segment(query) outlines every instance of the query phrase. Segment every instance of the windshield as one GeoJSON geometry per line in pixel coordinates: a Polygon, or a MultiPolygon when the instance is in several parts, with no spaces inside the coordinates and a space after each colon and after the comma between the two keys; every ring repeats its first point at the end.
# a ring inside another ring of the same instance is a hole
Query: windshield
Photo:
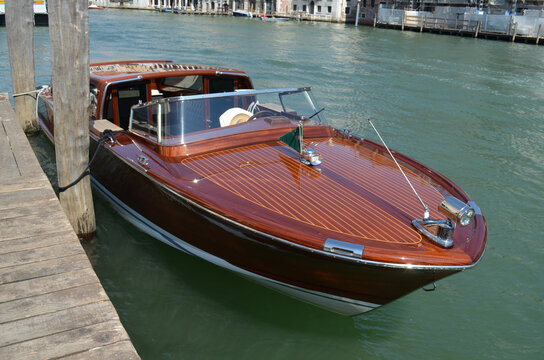
{"type": "Polygon", "coordinates": [[[162,99],[143,104],[133,106],[131,111],[130,124],[129,130],[152,139],[161,145],[174,146],[210,138],[253,131],[274,127],[292,127],[304,120],[304,126],[324,125],[324,119],[316,105],[310,93],[310,88],[293,88],[291,89],[257,90],[238,90],[234,92],[187,96],[162,99]]]}

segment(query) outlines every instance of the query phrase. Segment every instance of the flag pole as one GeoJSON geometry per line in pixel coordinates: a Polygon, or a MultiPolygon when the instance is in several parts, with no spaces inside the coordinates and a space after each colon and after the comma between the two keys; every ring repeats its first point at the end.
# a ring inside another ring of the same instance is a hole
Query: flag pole
{"type": "Polygon", "coordinates": [[[299,122],[298,127],[299,125],[300,132],[299,130],[300,134],[299,138],[300,144],[300,155],[302,155],[303,151],[303,129],[302,122],[299,122]]]}

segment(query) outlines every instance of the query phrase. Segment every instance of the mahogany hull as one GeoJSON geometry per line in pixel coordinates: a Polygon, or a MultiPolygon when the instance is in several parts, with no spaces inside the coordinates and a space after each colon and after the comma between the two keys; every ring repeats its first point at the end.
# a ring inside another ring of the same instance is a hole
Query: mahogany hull
{"type": "MultiPolygon", "coordinates": [[[[92,184],[133,224],[165,243],[300,299],[345,315],[355,315],[374,309],[444,277],[475,266],[481,258],[485,249],[487,230],[485,219],[477,206],[464,191],[440,173],[404,155],[394,152],[396,160],[380,145],[326,125],[319,117],[309,120],[319,113],[308,88],[254,90],[246,73],[231,69],[157,61],[123,61],[91,65],[91,94],[90,153],[94,160],[91,166],[92,184]],[[309,158],[314,166],[303,165],[299,157],[303,148],[318,152],[319,161],[309,158]],[[473,220],[456,226],[448,218],[456,217],[469,207],[473,220]],[[305,128],[297,146],[285,146],[301,132],[305,128]],[[246,120],[225,117],[233,112],[246,116],[246,120]],[[100,136],[104,136],[103,146],[97,149],[100,136]],[[451,210],[445,213],[441,209],[444,202],[451,210]],[[417,226],[425,219],[425,229],[417,226]]],[[[40,108],[40,123],[48,137],[54,140],[53,91],[50,87],[39,94],[45,106],[40,108]]]]}
{"type": "MultiPolygon", "coordinates": [[[[230,269],[276,289],[333,311],[347,315],[355,315],[377,308],[428,284],[461,270],[460,268],[418,267],[414,268],[359,262],[298,246],[231,221],[204,208],[150,177],[134,163],[127,162],[106,149],[101,149],[92,168],[93,183],[114,206],[131,221],[145,231],[171,246],[230,269]]],[[[97,143],[92,141],[91,154],[97,143]]]]}

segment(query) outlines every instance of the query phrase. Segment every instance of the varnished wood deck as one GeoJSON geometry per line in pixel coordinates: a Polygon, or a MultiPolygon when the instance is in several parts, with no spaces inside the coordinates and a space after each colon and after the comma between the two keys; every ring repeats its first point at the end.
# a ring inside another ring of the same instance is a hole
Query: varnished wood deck
{"type": "Polygon", "coordinates": [[[116,311],[100,283],[77,237],[73,231],[47,178],[41,169],[24,134],[18,124],[6,94],[0,94],[0,359],[47,359],[51,358],[74,359],[140,359],[120,321],[116,311]]]}

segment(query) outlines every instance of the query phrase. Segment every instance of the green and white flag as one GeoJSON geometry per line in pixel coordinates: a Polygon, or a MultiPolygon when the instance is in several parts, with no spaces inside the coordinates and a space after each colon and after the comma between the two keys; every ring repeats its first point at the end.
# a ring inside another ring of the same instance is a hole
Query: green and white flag
{"type": "Polygon", "coordinates": [[[279,140],[296,151],[297,151],[300,155],[302,146],[301,147],[302,141],[302,126],[300,123],[296,128],[283,135],[279,138],[279,140]]]}

